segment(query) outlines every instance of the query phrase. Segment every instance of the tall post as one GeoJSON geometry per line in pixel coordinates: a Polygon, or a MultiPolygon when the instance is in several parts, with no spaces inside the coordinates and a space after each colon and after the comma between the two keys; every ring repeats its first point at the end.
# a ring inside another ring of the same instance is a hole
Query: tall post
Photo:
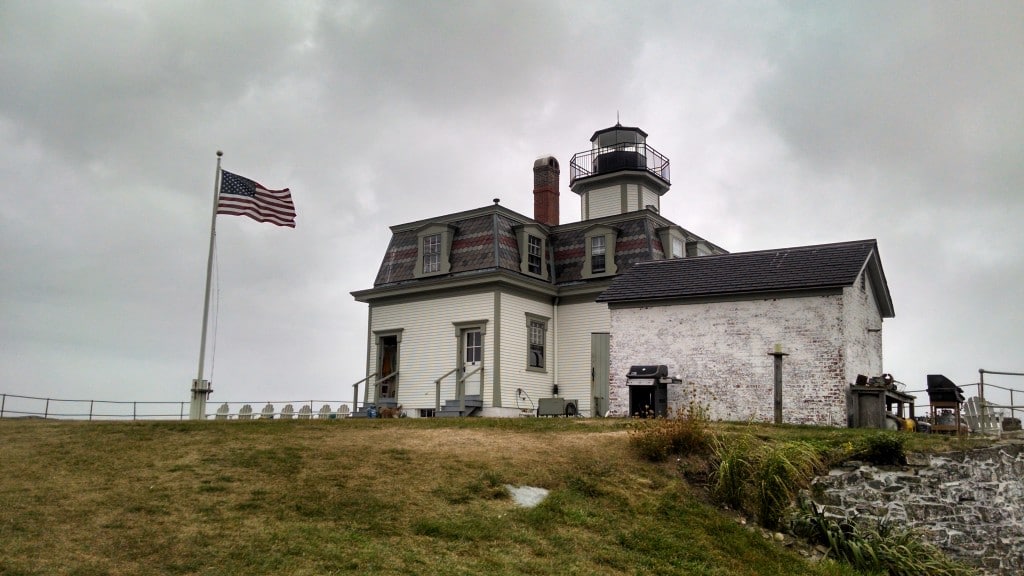
{"type": "Polygon", "coordinates": [[[789,354],[782,352],[781,344],[776,343],[774,347],[774,351],[768,354],[774,357],[774,424],[783,424],[783,399],[782,374],[783,358],[789,354]]]}
{"type": "Polygon", "coordinates": [[[199,359],[197,378],[193,380],[190,410],[190,419],[195,420],[205,419],[205,410],[207,398],[212,391],[209,381],[203,379],[208,319],[209,315],[211,283],[215,242],[215,230],[217,210],[221,178],[221,159],[224,153],[219,150],[215,153],[217,157],[211,221],[207,268],[199,359]]]}

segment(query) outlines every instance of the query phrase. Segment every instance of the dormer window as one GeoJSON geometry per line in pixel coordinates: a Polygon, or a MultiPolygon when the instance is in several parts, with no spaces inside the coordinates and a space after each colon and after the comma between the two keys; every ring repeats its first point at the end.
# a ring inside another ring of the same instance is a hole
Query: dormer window
{"type": "Polygon", "coordinates": [[[422,243],[422,270],[424,274],[435,273],[440,271],[441,239],[441,234],[432,234],[423,238],[422,243]]]}
{"type": "Polygon", "coordinates": [[[542,262],[543,240],[537,236],[529,235],[527,239],[528,250],[527,259],[527,267],[529,273],[539,275],[542,273],[542,262]]]}
{"type": "Polygon", "coordinates": [[[662,246],[663,257],[666,259],[682,258],[687,256],[686,249],[686,241],[683,230],[677,226],[673,225],[657,229],[656,231],[662,246]]]}
{"type": "Polygon", "coordinates": [[[605,267],[606,245],[604,236],[595,236],[590,239],[590,252],[591,272],[594,274],[600,274],[605,272],[605,267]]]}
{"type": "Polygon", "coordinates": [[[535,224],[526,224],[515,228],[520,252],[520,272],[543,279],[549,278],[547,251],[547,231],[542,227],[535,224]]]}
{"type": "Polygon", "coordinates": [[[588,278],[616,274],[617,270],[615,263],[615,243],[619,231],[615,228],[603,225],[594,225],[586,230],[584,239],[585,257],[581,274],[583,278],[588,278]]]}
{"type": "Polygon", "coordinates": [[[450,273],[450,252],[454,228],[448,225],[440,224],[435,224],[424,227],[417,234],[418,242],[417,259],[414,274],[416,278],[450,273]]]}

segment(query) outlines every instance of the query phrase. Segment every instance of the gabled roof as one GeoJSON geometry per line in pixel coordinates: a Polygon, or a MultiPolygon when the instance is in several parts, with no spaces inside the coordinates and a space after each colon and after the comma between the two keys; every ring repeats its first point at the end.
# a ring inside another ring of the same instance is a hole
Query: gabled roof
{"type": "Polygon", "coordinates": [[[669,300],[702,299],[812,290],[839,289],[853,285],[862,272],[866,270],[882,317],[894,317],[893,306],[877,249],[877,243],[874,239],[859,241],[654,261],[638,263],[617,278],[598,298],[597,302],[616,303],[633,303],[669,300]]]}

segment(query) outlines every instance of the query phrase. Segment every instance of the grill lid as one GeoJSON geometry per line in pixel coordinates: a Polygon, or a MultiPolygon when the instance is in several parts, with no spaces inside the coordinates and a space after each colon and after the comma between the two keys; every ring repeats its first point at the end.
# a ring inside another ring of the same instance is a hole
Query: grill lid
{"type": "Polygon", "coordinates": [[[628,379],[639,378],[662,378],[668,376],[668,369],[666,365],[637,365],[635,366],[631,366],[627,376],[628,379]]]}

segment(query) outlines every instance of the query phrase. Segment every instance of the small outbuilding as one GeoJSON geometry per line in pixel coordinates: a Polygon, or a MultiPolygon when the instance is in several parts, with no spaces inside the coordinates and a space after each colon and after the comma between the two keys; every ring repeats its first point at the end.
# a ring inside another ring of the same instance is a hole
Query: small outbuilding
{"type": "Polygon", "coordinates": [[[609,408],[612,415],[630,416],[632,391],[627,374],[634,365],[667,365],[678,383],[667,385],[668,409],[678,411],[692,405],[706,409],[711,419],[773,421],[775,360],[782,354],[782,415],[785,423],[847,426],[853,409],[849,388],[859,374],[882,374],[882,320],[894,316],[893,306],[875,239],[858,241],[637,263],[614,281],[596,300],[609,306],[611,335],[609,408]]]}

